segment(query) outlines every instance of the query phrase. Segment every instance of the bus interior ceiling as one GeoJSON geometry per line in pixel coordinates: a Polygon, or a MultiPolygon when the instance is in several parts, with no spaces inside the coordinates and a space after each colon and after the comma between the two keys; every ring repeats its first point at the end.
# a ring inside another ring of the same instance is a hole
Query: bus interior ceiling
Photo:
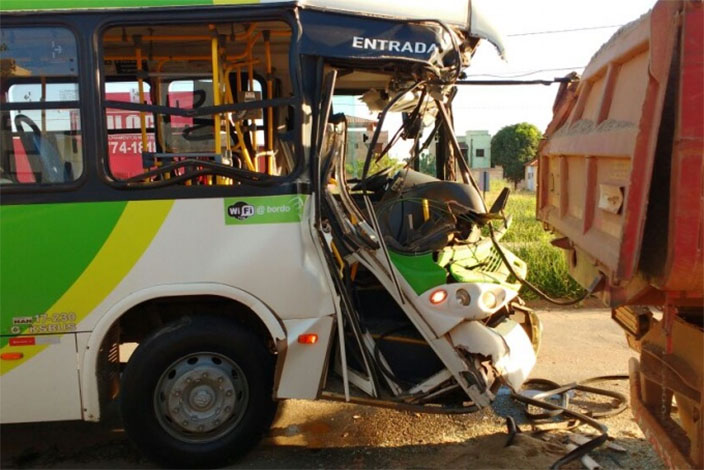
{"type": "MultiPolygon", "coordinates": [[[[289,72],[290,27],[281,21],[262,21],[249,23],[186,24],[129,26],[116,26],[108,29],[103,36],[103,53],[105,77],[105,98],[109,106],[106,110],[109,139],[109,157],[111,174],[117,179],[134,179],[151,169],[190,158],[208,160],[254,172],[281,175],[289,173],[294,165],[291,148],[285,149],[281,141],[292,127],[287,107],[264,106],[251,110],[184,116],[163,107],[186,110],[245,102],[264,101],[294,95],[289,72]],[[115,105],[116,101],[160,106],[142,111],[115,105]]],[[[181,178],[188,184],[233,184],[233,178],[200,177],[192,180],[181,178]]],[[[187,171],[181,168],[165,178],[181,175],[187,171]]],[[[143,182],[155,179],[149,176],[143,182]]]]}

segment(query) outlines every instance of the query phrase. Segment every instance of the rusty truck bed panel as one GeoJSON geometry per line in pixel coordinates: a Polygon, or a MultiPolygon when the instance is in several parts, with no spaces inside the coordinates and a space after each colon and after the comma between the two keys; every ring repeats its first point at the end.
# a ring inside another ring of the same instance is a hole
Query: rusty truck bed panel
{"type": "Polygon", "coordinates": [[[692,9],[683,19],[681,72],[680,76],[677,119],[676,127],[677,131],[673,148],[671,178],[669,236],[667,263],[655,283],[662,290],[686,292],[692,294],[698,292],[700,298],[704,283],[703,251],[704,237],[704,165],[703,161],[704,147],[703,141],[704,127],[704,9],[700,1],[698,9],[692,9]]]}
{"type": "Polygon", "coordinates": [[[704,4],[701,0],[659,1],[650,13],[621,29],[595,54],[580,80],[560,87],[553,110],[554,116],[539,150],[538,195],[538,218],[562,239],[556,245],[565,248],[571,276],[586,287],[599,275],[606,280],[598,293],[604,302],[613,306],[612,317],[625,331],[630,345],[640,352],[640,360],[631,360],[631,404],[636,420],[668,466],[679,468],[704,468],[704,363],[704,111],[704,4]],[[662,306],[662,320],[656,320],[649,306],[662,306]]]}
{"type": "Polygon", "coordinates": [[[538,217],[551,229],[567,239],[570,272],[581,283],[586,286],[601,272],[608,280],[602,299],[612,305],[642,302],[645,296],[661,301],[665,291],[679,291],[682,295],[701,299],[704,293],[702,250],[703,141],[702,108],[703,96],[702,2],[661,1],[646,15],[619,30],[593,57],[579,82],[561,88],[555,103],[553,120],[548,127],[539,158],[538,217]]]}

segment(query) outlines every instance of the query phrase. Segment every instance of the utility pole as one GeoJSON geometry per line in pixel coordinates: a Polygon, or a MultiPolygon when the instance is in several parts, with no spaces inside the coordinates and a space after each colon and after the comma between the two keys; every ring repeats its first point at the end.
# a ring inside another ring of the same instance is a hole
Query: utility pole
{"type": "Polygon", "coordinates": [[[470,138],[470,148],[469,146],[470,159],[468,163],[469,163],[470,169],[472,169],[474,168],[473,163],[474,155],[473,142],[473,138],[470,138]]]}

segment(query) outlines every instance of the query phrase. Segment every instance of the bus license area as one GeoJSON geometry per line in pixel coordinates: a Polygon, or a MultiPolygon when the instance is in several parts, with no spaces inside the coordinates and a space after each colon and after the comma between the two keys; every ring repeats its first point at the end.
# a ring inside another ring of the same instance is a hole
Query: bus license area
{"type": "Polygon", "coordinates": [[[9,334],[39,334],[66,333],[76,331],[76,324],[77,316],[75,312],[58,312],[54,313],[48,313],[31,316],[25,316],[13,317],[12,324],[9,334]]]}

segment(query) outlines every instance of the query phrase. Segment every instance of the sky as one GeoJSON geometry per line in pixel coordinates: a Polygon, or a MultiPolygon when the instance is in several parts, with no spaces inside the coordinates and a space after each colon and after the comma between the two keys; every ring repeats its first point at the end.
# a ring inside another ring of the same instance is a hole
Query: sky
{"type": "MultiPolygon", "coordinates": [[[[483,2],[485,15],[503,36],[507,52],[507,62],[502,61],[493,46],[484,40],[479,46],[467,71],[468,78],[483,79],[506,78],[527,79],[550,79],[563,76],[574,70],[580,74],[592,56],[612,35],[620,26],[638,18],[654,6],[655,0],[525,0],[491,0],[483,2]],[[549,31],[591,28],[600,27],[595,29],[547,34],[524,34],[549,31]]],[[[558,88],[557,84],[549,86],[466,86],[461,89],[454,102],[456,132],[461,135],[467,130],[487,130],[493,135],[502,127],[520,122],[531,122],[543,131],[551,119],[553,101],[558,88]]]]}
{"type": "MultiPolygon", "coordinates": [[[[651,9],[657,0],[473,0],[482,3],[484,15],[503,36],[507,61],[501,59],[493,45],[486,41],[480,43],[469,67],[464,70],[469,79],[551,79],[564,76],[573,71],[581,74],[593,55],[621,26],[637,19],[651,9]]],[[[552,107],[559,84],[520,86],[461,86],[453,104],[456,132],[459,137],[469,130],[488,130],[492,136],[502,127],[528,121],[544,131],[552,117],[552,107]]],[[[376,113],[370,113],[364,104],[352,97],[336,97],[334,103],[335,109],[350,114],[376,120],[376,113]]],[[[405,158],[412,143],[401,140],[389,153],[393,158],[405,158]]],[[[392,134],[400,124],[400,117],[391,112],[384,127],[392,134]]]]}

